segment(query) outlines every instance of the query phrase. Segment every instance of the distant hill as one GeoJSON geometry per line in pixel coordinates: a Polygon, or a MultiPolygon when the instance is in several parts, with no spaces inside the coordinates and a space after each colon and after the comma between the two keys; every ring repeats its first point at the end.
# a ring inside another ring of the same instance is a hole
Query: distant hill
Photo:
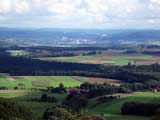
{"type": "Polygon", "coordinates": [[[110,44],[114,43],[118,43],[124,41],[128,42],[129,41],[143,42],[148,41],[159,41],[160,39],[160,30],[114,30],[110,30],[82,29],[38,29],[20,28],[0,28],[0,45],[7,46],[15,46],[13,45],[20,46],[80,46],[89,45],[93,46],[110,44]]]}

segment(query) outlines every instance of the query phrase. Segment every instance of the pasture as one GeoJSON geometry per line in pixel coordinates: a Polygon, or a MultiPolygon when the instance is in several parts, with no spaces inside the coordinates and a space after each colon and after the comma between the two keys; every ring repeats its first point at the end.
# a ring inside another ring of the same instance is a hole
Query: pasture
{"type": "Polygon", "coordinates": [[[11,100],[16,102],[17,104],[21,106],[25,106],[25,107],[30,109],[33,113],[36,118],[39,119],[42,117],[45,110],[50,107],[54,107],[55,105],[59,104],[65,99],[66,95],[67,94],[55,94],[47,93],[48,95],[53,96],[57,98],[59,102],[57,103],[53,103],[41,102],[27,101],[30,100],[32,98],[40,98],[43,93],[46,93],[44,92],[38,91],[22,90],[0,90],[0,97],[5,98],[7,98],[11,100]]]}
{"type": "Polygon", "coordinates": [[[160,62],[160,58],[159,56],[155,56],[144,54],[103,54],[101,55],[86,56],[82,56],[66,57],[49,57],[39,58],[40,60],[49,61],[54,61],[71,62],[84,63],[97,64],[114,65],[127,65],[129,61],[130,62],[138,65],[142,65],[146,64],[144,65],[152,64],[158,62],[160,62]]]}
{"type": "Polygon", "coordinates": [[[121,81],[112,79],[98,78],[87,77],[73,76],[11,76],[3,74],[0,74],[0,87],[7,87],[9,89],[15,89],[13,88],[17,87],[21,89],[41,88],[51,87],[55,87],[59,86],[60,83],[63,83],[65,87],[73,87],[80,86],[80,84],[86,82],[93,83],[97,83],[101,84],[106,83],[110,84],[119,85],[121,84],[121,81]]]}
{"type": "Polygon", "coordinates": [[[1,73],[0,78],[0,86],[2,87],[6,87],[10,89],[13,89],[15,87],[27,89],[34,88],[52,87],[56,87],[59,86],[60,83],[63,83],[65,87],[73,87],[78,86],[82,83],[81,82],[77,80],[72,77],[68,76],[14,76],[2,75],[1,73]]]}

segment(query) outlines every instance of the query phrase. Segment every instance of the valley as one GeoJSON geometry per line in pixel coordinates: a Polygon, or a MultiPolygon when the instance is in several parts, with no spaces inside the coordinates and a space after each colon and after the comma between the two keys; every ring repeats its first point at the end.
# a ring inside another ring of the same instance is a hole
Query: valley
{"type": "MultiPolygon", "coordinates": [[[[41,36],[42,43],[38,40],[32,40],[28,37],[28,44],[23,40],[18,41],[19,36],[18,31],[15,36],[16,41],[12,40],[12,45],[7,40],[5,44],[1,44],[0,49],[0,103],[2,106],[9,105],[8,107],[3,107],[3,109],[16,109],[18,114],[23,108],[23,115],[19,118],[25,118],[25,120],[31,119],[36,120],[49,120],[50,117],[55,117],[57,113],[61,114],[63,120],[93,120],[94,117],[106,120],[157,120],[159,106],[160,94],[160,50],[158,35],[154,38],[150,36],[151,38],[155,39],[154,42],[150,42],[149,38],[144,41],[143,40],[149,31],[139,31],[141,35],[145,32],[143,39],[139,38],[139,40],[132,35],[131,35],[130,39],[119,40],[127,37],[123,30],[121,38],[119,35],[119,31],[110,31],[110,40],[100,37],[105,31],[100,31],[95,35],[88,33],[81,35],[72,31],[64,30],[69,33],[64,33],[61,31],[41,31],[33,32],[32,37],[39,38],[38,34],[43,33],[41,36]],[[52,36],[59,40],[58,43],[52,44],[53,40],[48,40],[46,44],[42,39],[46,39],[46,33],[49,37],[52,36]],[[84,39],[77,40],[80,36],[84,39]],[[113,38],[115,34],[119,38],[113,38]],[[55,37],[55,32],[57,33],[57,37],[55,37]],[[68,36],[66,39],[63,35],[68,36]],[[134,42],[129,41],[134,39],[134,42]],[[21,44],[22,41],[25,44],[21,44]]],[[[24,31],[21,39],[31,32],[24,31]]],[[[7,112],[1,114],[8,118],[7,112]]],[[[129,35],[134,31],[128,31],[129,35]]],[[[153,35],[160,31],[155,31],[153,35]]],[[[16,116],[13,112],[12,116],[16,116]]],[[[7,33],[5,37],[8,37],[7,33]]]]}

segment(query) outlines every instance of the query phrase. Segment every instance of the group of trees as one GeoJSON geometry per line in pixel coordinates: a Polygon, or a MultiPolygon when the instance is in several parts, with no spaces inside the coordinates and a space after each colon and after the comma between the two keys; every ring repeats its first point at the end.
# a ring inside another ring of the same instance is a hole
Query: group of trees
{"type": "Polygon", "coordinates": [[[19,83],[18,85],[14,87],[15,90],[19,89],[24,90],[22,89],[26,89],[26,88],[25,84],[19,83]]]}
{"type": "Polygon", "coordinates": [[[0,119],[3,120],[33,120],[35,119],[31,111],[28,109],[21,106],[21,107],[14,103],[8,100],[4,99],[1,98],[0,101],[0,119]]]}
{"type": "Polygon", "coordinates": [[[105,84],[95,84],[97,83],[92,84],[87,82],[80,85],[80,89],[84,89],[89,91],[84,94],[89,98],[92,98],[100,96],[113,94],[118,93],[129,93],[139,91],[143,91],[155,89],[160,87],[160,81],[152,80],[151,81],[147,81],[143,83],[133,82],[135,83],[123,83],[122,85],[118,86],[116,86],[104,83],[105,84]]]}
{"type": "Polygon", "coordinates": [[[131,90],[126,87],[120,86],[116,86],[104,83],[105,84],[95,84],[97,83],[93,84],[89,83],[85,82],[87,83],[83,83],[80,85],[80,89],[84,89],[89,91],[84,94],[89,98],[92,98],[101,96],[105,95],[109,95],[117,93],[128,93],[132,92],[131,90]]]}
{"type": "Polygon", "coordinates": [[[0,90],[7,90],[9,88],[2,86],[0,86],[0,90]]]}
{"type": "Polygon", "coordinates": [[[53,96],[50,96],[46,94],[41,94],[43,95],[39,98],[31,98],[29,101],[44,102],[58,102],[58,99],[53,96]]]}
{"type": "Polygon", "coordinates": [[[88,104],[88,100],[84,95],[76,93],[72,94],[69,94],[63,102],[62,105],[53,107],[54,108],[49,108],[44,112],[43,119],[46,120],[90,120],[86,114],[86,111],[85,110],[88,104]]]}
{"type": "Polygon", "coordinates": [[[80,112],[81,110],[85,110],[88,104],[88,98],[82,94],[74,93],[73,94],[69,94],[63,103],[63,105],[72,110],[76,112],[80,112]]]}
{"type": "Polygon", "coordinates": [[[67,109],[60,107],[56,107],[54,108],[47,109],[44,113],[43,118],[45,120],[74,120],[74,117],[71,112],[70,113],[67,109]]]}
{"type": "Polygon", "coordinates": [[[160,87],[160,81],[152,80],[148,81],[147,81],[143,83],[139,83],[135,82],[136,83],[125,83],[121,85],[122,88],[126,90],[129,89],[127,90],[132,92],[137,91],[142,91],[155,89],[160,87]]]}
{"type": "Polygon", "coordinates": [[[124,103],[121,109],[123,115],[133,115],[148,116],[152,116],[156,114],[156,113],[160,108],[160,104],[150,103],[146,103],[132,102],[128,102],[124,103]]]}
{"type": "Polygon", "coordinates": [[[52,87],[48,87],[47,90],[48,91],[52,93],[61,93],[59,94],[63,93],[62,94],[67,92],[65,87],[63,83],[60,83],[58,87],[54,88],[52,87]]]}
{"type": "Polygon", "coordinates": [[[72,112],[74,111],[71,111],[68,109],[62,106],[55,106],[57,107],[50,108],[45,111],[43,117],[44,120],[93,120],[91,119],[87,116],[88,115],[72,112]]]}

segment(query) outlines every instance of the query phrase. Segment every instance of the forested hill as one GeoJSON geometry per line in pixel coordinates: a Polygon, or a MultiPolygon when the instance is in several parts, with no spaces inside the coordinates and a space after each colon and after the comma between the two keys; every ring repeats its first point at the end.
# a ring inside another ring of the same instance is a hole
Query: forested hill
{"type": "Polygon", "coordinates": [[[28,59],[28,58],[3,56],[4,57],[0,57],[0,73],[8,73],[11,75],[58,75],[78,76],[88,76],[95,77],[110,78],[117,79],[128,82],[143,82],[149,80],[157,80],[159,79],[151,75],[142,74],[139,72],[160,72],[160,65],[158,64],[143,66],[128,65],[126,66],[110,66],[87,64],[74,63],[58,62],[50,62],[42,61],[34,59],[28,59]]]}

